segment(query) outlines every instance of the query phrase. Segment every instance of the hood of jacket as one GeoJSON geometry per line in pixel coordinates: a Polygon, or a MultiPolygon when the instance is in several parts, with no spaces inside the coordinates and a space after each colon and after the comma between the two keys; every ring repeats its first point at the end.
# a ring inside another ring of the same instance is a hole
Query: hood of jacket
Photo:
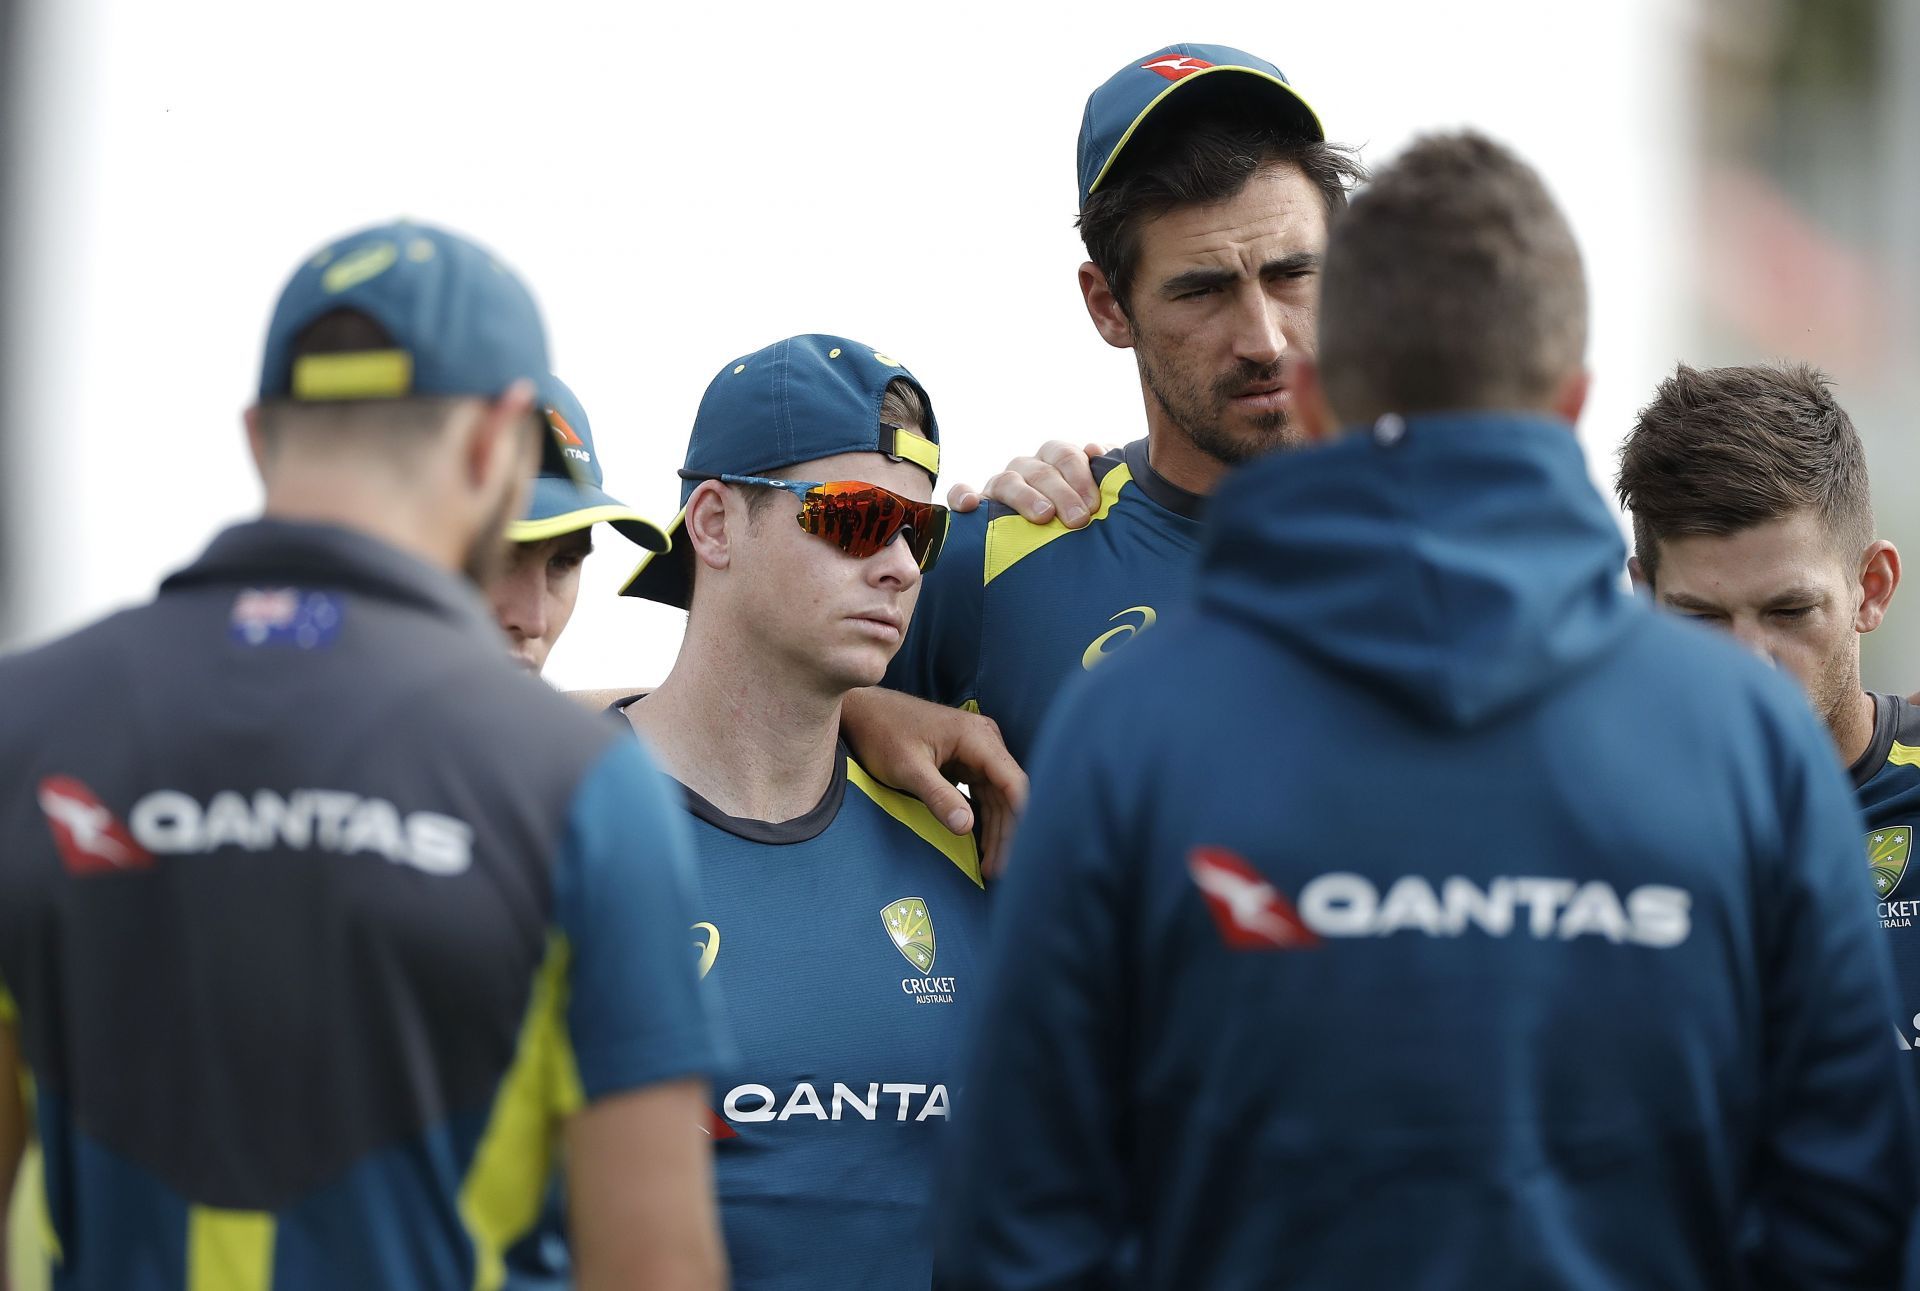
{"type": "Polygon", "coordinates": [[[1201,602],[1212,611],[1247,622],[1332,668],[1390,693],[1430,721],[1463,728],[1486,721],[1562,682],[1608,646],[1636,612],[1622,582],[1626,553],[1620,529],[1587,473],[1584,457],[1568,423],[1544,415],[1476,412],[1389,417],[1324,445],[1265,458],[1233,474],[1212,503],[1199,583],[1201,602]]]}

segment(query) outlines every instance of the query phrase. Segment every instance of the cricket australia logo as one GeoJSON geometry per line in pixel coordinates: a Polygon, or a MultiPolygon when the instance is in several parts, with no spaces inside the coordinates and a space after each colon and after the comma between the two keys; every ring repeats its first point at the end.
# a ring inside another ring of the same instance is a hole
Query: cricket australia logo
{"type": "Polygon", "coordinates": [[[924,976],[903,978],[900,986],[904,993],[915,998],[917,1003],[953,1003],[955,978],[928,976],[936,961],[936,937],[932,919],[924,898],[904,897],[891,902],[881,912],[883,924],[893,945],[924,976]]]}
{"type": "Polygon", "coordinates": [[[1911,853],[1912,831],[1911,826],[1897,826],[1874,831],[1866,837],[1867,860],[1872,874],[1876,896],[1883,901],[1889,899],[1901,882],[1911,853]]]}
{"type": "Polygon", "coordinates": [[[1920,912],[1920,901],[1895,901],[1891,899],[1901,883],[1911,854],[1912,827],[1903,825],[1875,830],[1865,836],[1865,852],[1878,903],[1878,913],[1885,928],[1910,927],[1912,919],[1920,912]]]}

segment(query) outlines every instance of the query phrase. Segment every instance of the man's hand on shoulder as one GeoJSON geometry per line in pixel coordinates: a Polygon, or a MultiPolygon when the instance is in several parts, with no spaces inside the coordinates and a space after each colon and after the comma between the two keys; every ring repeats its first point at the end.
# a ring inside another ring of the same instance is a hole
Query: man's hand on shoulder
{"type": "MultiPolygon", "coordinates": [[[[1091,458],[1115,451],[1110,447],[1097,444],[1078,446],[1056,439],[1043,444],[1035,455],[1016,458],[1002,471],[987,482],[984,499],[1001,503],[1035,524],[1044,524],[1058,517],[1067,528],[1079,528],[1089,523],[1101,497],[1099,487],[1092,474],[1091,458]]],[[[948,493],[948,506],[954,511],[964,513],[977,509],[983,501],[983,492],[963,483],[954,485],[948,493]]]]}
{"type": "Polygon", "coordinates": [[[1007,750],[996,723],[986,717],[871,686],[848,694],[843,712],[843,733],[856,758],[874,777],[920,799],[956,836],[974,831],[977,813],[983,875],[996,878],[1004,867],[1018,817],[1026,808],[1028,777],[1007,750]],[[972,802],[955,784],[964,781],[972,791],[972,802]]]}

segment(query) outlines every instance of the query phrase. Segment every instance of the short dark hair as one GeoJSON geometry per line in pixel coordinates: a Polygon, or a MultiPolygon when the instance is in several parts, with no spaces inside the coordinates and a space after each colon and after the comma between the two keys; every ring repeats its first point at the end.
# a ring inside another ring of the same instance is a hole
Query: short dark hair
{"type": "Polygon", "coordinates": [[[1328,400],[1337,416],[1350,423],[1398,413],[1487,408],[1540,409],[1581,365],[1587,338],[1587,292],[1581,260],[1571,229],[1536,172],[1514,153],[1476,132],[1425,135],[1389,164],[1355,200],[1330,237],[1322,276],[1318,360],[1328,400]]]}
{"type": "Polygon", "coordinates": [[[1865,452],[1850,418],[1833,397],[1830,378],[1809,363],[1789,363],[1697,369],[1682,364],[1660,384],[1622,444],[1616,490],[1622,506],[1631,514],[1636,553],[1649,580],[1655,579],[1661,541],[1688,535],[1728,535],[1805,510],[1814,511],[1838,547],[1858,552],[1872,540],[1873,518],[1865,452]]]}
{"type": "Polygon", "coordinates": [[[1141,226],[1175,208],[1227,200],[1237,195],[1256,174],[1273,167],[1296,166],[1320,192],[1330,219],[1346,207],[1350,190],[1365,180],[1367,173],[1353,148],[1307,139],[1286,130],[1224,118],[1203,118],[1157,130],[1149,137],[1132,141],[1121,165],[1085,203],[1077,222],[1089,258],[1100,271],[1122,309],[1131,316],[1130,295],[1139,258],[1141,226]]]}

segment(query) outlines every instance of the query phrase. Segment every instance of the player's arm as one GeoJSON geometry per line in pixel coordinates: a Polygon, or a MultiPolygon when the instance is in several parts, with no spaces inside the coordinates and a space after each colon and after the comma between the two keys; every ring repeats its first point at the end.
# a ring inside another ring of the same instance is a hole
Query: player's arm
{"type": "Polygon", "coordinates": [[[1035,524],[1046,524],[1057,516],[1067,528],[1079,528],[1089,523],[1100,502],[1100,489],[1092,474],[1091,459],[1113,451],[1113,447],[1094,444],[1079,446],[1057,440],[1045,443],[1034,455],[1015,458],[1006,469],[989,479],[984,491],[963,483],[950,488],[947,502],[954,512],[970,512],[989,500],[1003,504],[1035,524]]]}
{"type": "Polygon", "coordinates": [[[985,717],[875,686],[849,693],[842,711],[843,734],[862,766],[879,779],[921,800],[954,834],[966,834],[979,827],[983,874],[995,878],[1005,866],[1015,823],[1027,804],[1028,777],[1006,748],[997,724],[985,717]],[[955,785],[964,781],[972,791],[971,801],[955,785]]]}
{"type": "MultiPolygon", "coordinates": [[[[1136,834],[1118,812],[1127,794],[1111,787],[1125,776],[1087,753],[1084,741],[1048,738],[1036,762],[1034,809],[1023,823],[1009,871],[998,891],[975,1054],[957,1113],[971,1130],[956,1136],[946,1182],[935,1268],[938,1285],[963,1291],[975,1288],[1100,1286],[1124,1232],[1129,1177],[1120,1142],[1126,1126],[1125,1016],[1131,1007],[1122,931],[1136,834]]],[[[1100,724],[1091,705],[1074,702],[1055,715],[1049,728],[1082,736],[1100,724]]]]}
{"type": "Polygon", "coordinates": [[[1891,1286],[1920,1204],[1920,1133],[1912,1087],[1911,1056],[1896,1049],[1896,998],[1889,954],[1862,881],[1861,825],[1852,796],[1815,721],[1797,706],[1789,714],[1800,746],[1783,750],[1781,860],[1760,903],[1765,919],[1767,1099],[1758,1119],[1765,1137],[1756,1165],[1756,1209],[1762,1244],[1755,1261],[1764,1286],[1891,1286]]]}
{"type": "Polygon", "coordinates": [[[8,1239],[14,1190],[28,1135],[27,1117],[21,1091],[23,1063],[18,1042],[17,1017],[4,983],[0,983],[0,1291],[9,1285],[10,1252],[8,1239]]]}
{"type": "Polygon", "coordinates": [[[699,1289],[724,1287],[727,1277],[713,1193],[710,1140],[696,1128],[708,1117],[706,1081],[682,1078],[595,1101],[568,1120],[565,1138],[572,1249],[579,1291],[624,1291],[628,1288],[699,1289]]]}
{"type": "Polygon", "coordinates": [[[620,736],[584,779],[574,802],[554,884],[555,923],[567,953],[567,998],[564,1026],[577,1080],[560,1080],[556,1110],[567,1119],[569,1201],[577,1284],[584,1291],[611,1291],[633,1287],[708,1288],[726,1284],[713,1190],[709,1139],[702,1133],[710,1074],[730,1059],[730,1047],[715,1019],[718,1004],[700,982],[689,939],[697,905],[687,822],[637,740],[620,736]]]}

